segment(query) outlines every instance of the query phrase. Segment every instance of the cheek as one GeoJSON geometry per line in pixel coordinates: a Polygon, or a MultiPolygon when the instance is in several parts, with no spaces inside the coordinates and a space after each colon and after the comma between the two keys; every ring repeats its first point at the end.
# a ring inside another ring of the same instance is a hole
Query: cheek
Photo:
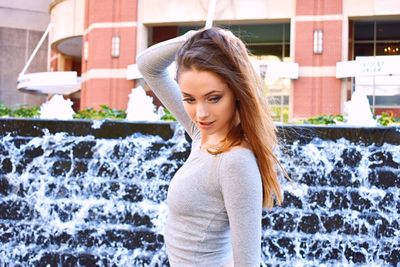
{"type": "Polygon", "coordinates": [[[187,104],[185,101],[183,105],[185,110],[189,117],[193,119],[195,114],[194,114],[195,112],[194,105],[187,104]]]}
{"type": "Polygon", "coordinates": [[[225,104],[225,108],[224,106],[225,111],[228,116],[233,116],[236,112],[236,104],[234,99],[228,99],[228,100],[225,104]]]}

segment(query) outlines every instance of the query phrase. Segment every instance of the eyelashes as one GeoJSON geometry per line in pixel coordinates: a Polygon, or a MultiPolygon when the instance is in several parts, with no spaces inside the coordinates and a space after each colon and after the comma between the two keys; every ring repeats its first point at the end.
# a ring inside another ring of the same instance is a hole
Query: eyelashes
{"type": "Polygon", "coordinates": [[[183,98],[183,101],[188,103],[189,104],[195,103],[194,102],[195,100],[191,98],[183,98]]]}
{"type": "MultiPolygon", "coordinates": [[[[211,97],[207,98],[207,102],[212,103],[217,103],[221,100],[222,96],[209,96],[211,97]]],[[[192,104],[196,102],[197,101],[193,98],[189,97],[183,97],[183,101],[189,104],[192,104]]]]}
{"type": "Polygon", "coordinates": [[[209,98],[208,101],[212,103],[216,103],[220,101],[219,100],[223,97],[221,96],[213,96],[209,98]]]}

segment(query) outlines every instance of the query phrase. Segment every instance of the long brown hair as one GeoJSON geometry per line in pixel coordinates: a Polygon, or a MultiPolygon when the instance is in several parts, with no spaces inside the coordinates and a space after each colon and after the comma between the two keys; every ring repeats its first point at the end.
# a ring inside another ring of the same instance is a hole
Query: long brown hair
{"type": "Polygon", "coordinates": [[[179,74],[188,70],[210,71],[218,75],[228,86],[233,91],[237,101],[237,106],[240,122],[237,126],[233,124],[231,129],[224,140],[221,141],[221,145],[218,150],[209,151],[209,153],[216,154],[222,153],[245,140],[250,146],[255,155],[262,179],[263,191],[263,207],[271,208],[274,204],[274,200],[279,205],[282,201],[282,195],[280,186],[275,167],[279,163],[273,151],[277,143],[276,129],[273,123],[265,96],[263,92],[263,85],[260,77],[256,72],[251,64],[246,46],[240,39],[234,36],[231,32],[218,28],[210,28],[198,32],[185,42],[178,52],[176,57],[177,65],[177,78],[179,81],[179,74]]]}

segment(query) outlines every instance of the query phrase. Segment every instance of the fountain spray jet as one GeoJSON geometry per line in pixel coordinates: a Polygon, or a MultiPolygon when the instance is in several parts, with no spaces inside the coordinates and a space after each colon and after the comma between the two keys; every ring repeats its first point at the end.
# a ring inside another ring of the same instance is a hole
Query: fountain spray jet
{"type": "Polygon", "coordinates": [[[208,29],[212,27],[214,16],[216,4],[217,0],[210,0],[208,9],[207,18],[206,20],[205,29],[208,29]]]}

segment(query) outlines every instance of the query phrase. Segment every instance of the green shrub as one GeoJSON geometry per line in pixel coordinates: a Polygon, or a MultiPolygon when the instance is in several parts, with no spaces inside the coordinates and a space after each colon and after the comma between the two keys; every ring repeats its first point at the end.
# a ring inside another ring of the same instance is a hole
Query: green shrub
{"type": "MultiPolygon", "coordinates": [[[[125,119],[127,115],[124,110],[114,109],[111,108],[106,105],[101,105],[99,111],[92,108],[81,110],[74,115],[74,119],[89,119],[93,120],[98,119],[112,119],[121,120],[125,119]]],[[[26,107],[22,106],[14,109],[9,108],[0,103],[0,117],[36,118],[40,116],[40,106],[26,107]]],[[[328,125],[337,124],[337,122],[344,122],[344,118],[343,115],[321,115],[319,116],[314,116],[302,121],[295,122],[296,124],[301,123],[319,125],[328,125]]],[[[381,126],[400,125],[400,118],[394,117],[393,113],[386,112],[382,112],[382,114],[375,117],[377,121],[381,126]]],[[[283,122],[288,122],[288,108],[286,107],[282,108],[278,106],[272,106],[271,109],[273,113],[274,120],[280,120],[282,113],[283,117],[283,122]]],[[[176,121],[176,118],[164,107],[164,114],[160,119],[164,121],[176,121]]]]}
{"type": "Polygon", "coordinates": [[[100,110],[96,110],[92,108],[88,108],[83,110],[81,110],[74,115],[74,118],[79,119],[118,119],[116,120],[125,119],[126,117],[126,113],[124,110],[112,109],[106,105],[100,105],[100,110]]]}
{"type": "MultiPolygon", "coordinates": [[[[74,119],[89,119],[93,120],[100,119],[98,120],[106,119],[110,119],[121,120],[126,119],[127,114],[124,110],[114,109],[111,108],[106,105],[101,105],[99,111],[92,108],[88,108],[81,110],[74,114],[74,119]]],[[[0,117],[7,117],[30,118],[38,118],[40,115],[40,106],[26,107],[21,106],[21,107],[14,109],[9,108],[4,105],[0,103],[0,117]]],[[[175,117],[164,107],[164,114],[161,119],[165,121],[176,121],[175,117]]]]}
{"type": "Polygon", "coordinates": [[[382,112],[382,114],[378,116],[377,117],[377,122],[383,126],[388,126],[394,124],[399,124],[400,122],[400,118],[395,118],[392,112],[388,113],[389,112],[382,112]]]}
{"type": "Polygon", "coordinates": [[[40,116],[40,107],[36,106],[32,107],[21,107],[16,109],[12,111],[11,116],[11,117],[30,118],[35,118],[40,116]]]}
{"type": "Polygon", "coordinates": [[[176,121],[176,119],[171,113],[168,109],[164,108],[163,111],[164,109],[164,114],[161,118],[161,120],[168,121],[176,121]]]}
{"type": "Polygon", "coordinates": [[[39,117],[40,113],[40,109],[38,106],[30,107],[26,107],[22,106],[15,109],[13,109],[9,108],[2,104],[0,104],[0,117],[11,117],[28,118],[32,118],[39,117]]]}
{"type": "Polygon", "coordinates": [[[306,124],[323,125],[328,125],[335,124],[338,122],[344,122],[344,118],[343,115],[318,115],[320,116],[315,116],[307,119],[302,122],[306,124]]]}
{"type": "Polygon", "coordinates": [[[2,104],[0,104],[0,117],[10,117],[11,115],[12,110],[2,104]]]}

